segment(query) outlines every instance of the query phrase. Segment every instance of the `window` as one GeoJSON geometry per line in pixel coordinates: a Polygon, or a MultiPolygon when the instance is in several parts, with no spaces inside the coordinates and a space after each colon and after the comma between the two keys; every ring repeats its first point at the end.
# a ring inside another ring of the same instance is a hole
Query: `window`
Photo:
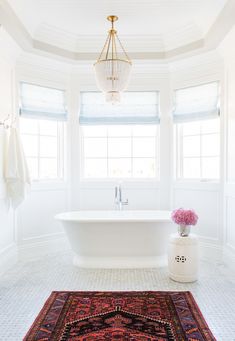
{"type": "Polygon", "coordinates": [[[32,179],[36,180],[43,179],[58,179],[64,177],[64,144],[65,136],[64,122],[46,120],[25,118],[23,116],[20,120],[20,128],[22,141],[30,173],[32,179]]]}
{"type": "Polygon", "coordinates": [[[176,129],[177,162],[177,178],[194,179],[219,179],[220,157],[220,125],[219,118],[216,119],[213,119],[193,122],[181,123],[177,124],[176,129]]]}
{"type": "Polygon", "coordinates": [[[31,177],[34,180],[43,180],[62,179],[64,175],[65,145],[65,121],[67,114],[64,102],[64,91],[60,90],[43,87],[26,83],[21,83],[21,91],[20,95],[21,99],[20,115],[20,129],[22,141],[31,177]]]}
{"type": "Polygon", "coordinates": [[[110,126],[82,126],[82,148],[83,174],[84,178],[155,178],[159,172],[158,167],[159,162],[158,153],[158,126],[154,125],[120,125],[110,126]]]}
{"type": "Polygon", "coordinates": [[[81,94],[82,101],[80,117],[81,131],[81,153],[82,173],[84,178],[90,179],[109,178],[125,178],[134,179],[138,178],[147,179],[156,178],[159,173],[159,129],[158,92],[127,92],[123,95],[121,104],[115,106],[105,103],[101,93],[90,92],[81,94]]]}
{"type": "Polygon", "coordinates": [[[218,179],[220,174],[220,124],[218,104],[218,83],[214,82],[208,84],[176,91],[176,107],[173,116],[175,124],[175,148],[176,174],[177,178],[186,179],[196,179],[209,180],[218,179]]]}

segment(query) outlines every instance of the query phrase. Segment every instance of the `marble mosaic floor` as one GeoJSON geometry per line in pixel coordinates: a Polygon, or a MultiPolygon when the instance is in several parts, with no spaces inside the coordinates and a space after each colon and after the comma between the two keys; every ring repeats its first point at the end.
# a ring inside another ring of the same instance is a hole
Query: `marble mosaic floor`
{"type": "Polygon", "coordinates": [[[70,253],[60,253],[51,255],[29,262],[20,262],[0,278],[0,341],[21,341],[46,299],[52,290],[190,290],[193,294],[199,306],[211,329],[218,341],[235,341],[235,274],[232,274],[224,265],[202,262],[200,268],[200,277],[198,282],[187,284],[176,283],[168,278],[167,268],[151,269],[135,269],[131,270],[123,269],[118,270],[106,269],[107,270],[79,269],[72,266],[70,253]]]}

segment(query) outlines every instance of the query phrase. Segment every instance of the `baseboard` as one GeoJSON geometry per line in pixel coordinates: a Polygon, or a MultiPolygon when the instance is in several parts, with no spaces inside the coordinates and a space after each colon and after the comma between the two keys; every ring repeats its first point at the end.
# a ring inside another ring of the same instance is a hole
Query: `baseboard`
{"type": "Polygon", "coordinates": [[[223,260],[224,264],[234,272],[235,272],[235,249],[233,249],[227,246],[225,246],[223,250],[223,260]]]}
{"type": "Polygon", "coordinates": [[[22,261],[28,260],[37,259],[47,254],[51,254],[56,252],[69,250],[70,248],[69,244],[66,237],[64,233],[58,233],[56,234],[28,239],[24,241],[21,242],[18,246],[18,256],[19,260],[24,260],[22,261]]]}
{"type": "Polygon", "coordinates": [[[0,251],[0,275],[5,272],[10,268],[16,263],[18,259],[17,252],[17,247],[15,243],[13,243],[11,244],[0,251]]]}

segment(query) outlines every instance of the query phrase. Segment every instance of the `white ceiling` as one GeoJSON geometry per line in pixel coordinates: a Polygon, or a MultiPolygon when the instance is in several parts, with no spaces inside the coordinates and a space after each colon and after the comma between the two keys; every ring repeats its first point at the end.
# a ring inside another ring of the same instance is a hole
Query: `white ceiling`
{"type": "Polygon", "coordinates": [[[116,24],[119,36],[131,59],[136,60],[156,60],[166,62],[180,59],[210,51],[215,50],[235,24],[235,0],[0,0],[0,24],[15,41],[23,51],[73,63],[88,61],[95,61],[103,46],[110,24],[106,19],[109,14],[119,15],[119,20],[116,24]]]}
{"type": "Polygon", "coordinates": [[[107,31],[110,26],[106,18],[109,14],[114,14],[119,16],[119,20],[116,25],[120,37],[124,45],[129,52],[162,52],[171,50],[200,40],[204,38],[217,18],[227,1],[228,0],[7,0],[11,7],[26,29],[35,40],[50,44],[70,51],[86,53],[93,52],[99,52],[103,44],[107,31]]]}

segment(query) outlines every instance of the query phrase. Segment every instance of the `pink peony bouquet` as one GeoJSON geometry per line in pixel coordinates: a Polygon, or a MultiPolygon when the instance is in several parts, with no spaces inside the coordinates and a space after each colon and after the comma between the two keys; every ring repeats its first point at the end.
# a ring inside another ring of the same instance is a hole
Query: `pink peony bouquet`
{"type": "Polygon", "coordinates": [[[182,208],[181,208],[174,210],[171,215],[172,221],[179,225],[196,225],[198,220],[198,217],[194,210],[186,210],[182,208]]]}

